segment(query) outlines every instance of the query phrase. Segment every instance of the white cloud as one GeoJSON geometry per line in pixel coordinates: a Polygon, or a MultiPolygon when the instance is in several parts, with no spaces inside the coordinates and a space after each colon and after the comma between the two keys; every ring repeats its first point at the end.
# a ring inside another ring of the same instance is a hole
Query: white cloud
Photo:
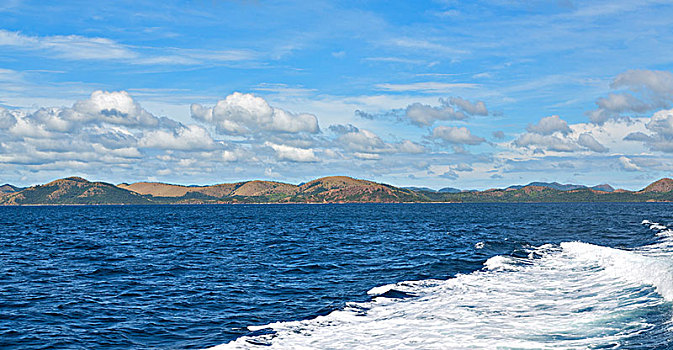
{"type": "Polygon", "coordinates": [[[480,101],[472,102],[467,100],[460,97],[451,97],[449,100],[450,104],[458,106],[460,109],[464,110],[467,114],[485,116],[489,113],[484,102],[480,101]]]}
{"type": "Polygon", "coordinates": [[[669,95],[673,94],[673,73],[666,71],[636,70],[630,70],[618,75],[614,80],[611,85],[612,88],[628,87],[630,89],[634,91],[647,90],[659,95],[669,95]]]}
{"type": "Polygon", "coordinates": [[[217,102],[213,108],[206,108],[198,104],[192,104],[191,109],[192,117],[196,120],[214,125],[219,133],[233,135],[251,135],[265,132],[298,133],[319,133],[318,119],[312,114],[296,114],[277,108],[271,107],[263,98],[252,95],[236,92],[217,102]]]}
{"type": "Polygon", "coordinates": [[[15,125],[17,121],[15,117],[7,109],[0,107],[0,129],[7,129],[15,125]]]}
{"type": "Polygon", "coordinates": [[[432,133],[432,137],[436,139],[440,139],[453,144],[457,144],[476,145],[485,142],[485,139],[474,135],[465,127],[457,127],[437,126],[432,133]]]}
{"type": "Polygon", "coordinates": [[[444,45],[436,42],[432,42],[424,39],[403,37],[399,38],[396,38],[388,42],[389,44],[405,49],[421,50],[425,50],[431,52],[435,54],[444,55],[455,55],[464,54],[468,52],[466,50],[444,45]]]}
{"type": "Polygon", "coordinates": [[[477,84],[469,83],[453,83],[431,82],[417,82],[419,83],[395,84],[387,83],[377,84],[374,86],[378,89],[386,91],[399,92],[413,92],[436,93],[444,93],[453,92],[460,89],[468,89],[477,87],[477,84]]]}
{"type": "Polygon", "coordinates": [[[650,118],[646,120],[645,125],[648,133],[641,131],[633,131],[623,138],[625,141],[637,141],[641,142],[651,150],[669,153],[673,153],[673,109],[669,110],[662,110],[657,112],[650,118]]]}
{"type": "Polygon", "coordinates": [[[379,137],[371,131],[363,129],[357,129],[357,130],[345,133],[338,137],[338,141],[341,146],[348,150],[365,153],[377,153],[390,152],[391,148],[379,137]]]}
{"type": "Polygon", "coordinates": [[[544,135],[536,133],[524,133],[512,142],[517,146],[530,148],[531,147],[560,152],[571,152],[579,150],[579,146],[573,142],[557,136],[551,135],[544,135]]]}
{"type": "Polygon", "coordinates": [[[587,133],[579,134],[578,141],[579,145],[587,148],[592,151],[600,153],[604,153],[608,151],[608,149],[597,141],[591,134],[587,133]]]}
{"type": "Polygon", "coordinates": [[[664,138],[673,138],[673,109],[668,110],[662,110],[655,113],[645,127],[650,130],[658,134],[664,138]]]}
{"type": "Polygon", "coordinates": [[[591,121],[598,124],[602,124],[609,119],[625,116],[629,113],[644,113],[659,108],[667,108],[673,101],[673,73],[665,71],[637,70],[630,70],[618,75],[612,82],[610,86],[613,89],[620,89],[625,88],[631,91],[630,93],[625,92],[619,93],[610,93],[607,97],[599,98],[596,102],[598,108],[587,113],[591,121]]]}
{"type": "Polygon", "coordinates": [[[397,150],[402,153],[417,154],[418,154],[422,153],[426,151],[425,147],[417,143],[413,142],[409,140],[405,140],[397,144],[397,150]]]}
{"type": "Polygon", "coordinates": [[[39,52],[43,55],[69,60],[121,61],[129,64],[148,65],[197,65],[207,62],[226,62],[249,61],[256,59],[259,55],[251,50],[240,49],[222,50],[206,50],[171,48],[158,49],[154,48],[149,52],[143,52],[142,48],[126,45],[107,38],[95,37],[88,37],[76,35],[36,36],[27,35],[20,32],[9,31],[0,29],[0,46],[39,52]]]}
{"type": "Polygon", "coordinates": [[[405,115],[408,118],[415,124],[426,126],[432,125],[436,120],[462,120],[467,118],[467,116],[464,112],[456,111],[453,107],[445,106],[434,107],[418,103],[414,103],[406,108],[405,115]]]}
{"type": "MultiPolygon", "coordinates": [[[[416,102],[407,106],[403,115],[413,123],[422,126],[429,126],[440,120],[464,120],[474,115],[485,116],[489,113],[483,101],[477,101],[473,102],[459,97],[451,97],[448,99],[439,98],[440,106],[432,106],[416,102]]],[[[366,113],[358,111],[362,114],[366,113]]]]}
{"type": "Polygon", "coordinates": [[[404,140],[400,142],[386,142],[373,132],[363,129],[359,129],[349,124],[348,126],[340,125],[335,125],[329,126],[331,130],[339,135],[335,143],[340,147],[360,154],[357,158],[368,159],[375,159],[369,154],[378,154],[383,153],[396,154],[400,153],[415,154],[421,153],[425,151],[425,147],[409,140],[404,140]]]}
{"type": "Polygon", "coordinates": [[[641,113],[647,111],[652,107],[630,94],[625,93],[619,94],[610,93],[607,98],[601,98],[597,99],[596,104],[603,110],[613,113],[634,112],[641,113]]]}
{"type": "Polygon", "coordinates": [[[562,120],[558,115],[552,115],[554,116],[545,117],[540,120],[537,124],[529,124],[526,130],[532,133],[536,133],[542,135],[550,135],[556,132],[559,132],[563,134],[567,134],[571,131],[566,121],[562,120]]]}
{"type": "Polygon", "coordinates": [[[5,30],[0,30],[0,46],[6,46],[26,49],[29,50],[41,50],[52,53],[61,58],[77,60],[97,60],[120,59],[132,59],[139,56],[127,47],[109,39],[101,38],[90,38],[77,35],[59,36],[48,36],[42,37],[25,35],[19,32],[13,32],[5,30]]]}
{"type": "Polygon", "coordinates": [[[643,170],[630,159],[624,156],[620,156],[618,160],[620,165],[623,170],[630,171],[640,171],[643,170]]]}
{"type": "Polygon", "coordinates": [[[353,155],[357,158],[365,160],[377,160],[381,159],[381,155],[379,154],[370,153],[354,152],[353,155]]]}
{"type": "Polygon", "coordinates": [[[304,149],[285,145],[281,145],[268,142],[264,145],[271,148],[276,152],[277,157],[282,160],[286,160],[294,162],[318,162],[319,160],[312,149],[304,149]]]}
{"type": "Polygon", "coordinates": [[[184,127],[181,127],[174,131],[156,130],[148,132],[139,140],[139,146],[145,148],[168,149],[174,150],[193,151],[211,150],[217,147],[217,145],[212,138],[208,131],[197,125],[189,125],[184,127]]]}
{"type": "Polygon", "coordinates": [[[63,118],[71,121],[82,122],[98,121],[113,124],[133,126],[155,127],[159,125],[159,119],[145,110],[137,103],[133,99],[126,91],[111,92],[103,91],[94,91],[88,100],[76,102],[71,109],[65,109],[62,114],[63,118]]]}

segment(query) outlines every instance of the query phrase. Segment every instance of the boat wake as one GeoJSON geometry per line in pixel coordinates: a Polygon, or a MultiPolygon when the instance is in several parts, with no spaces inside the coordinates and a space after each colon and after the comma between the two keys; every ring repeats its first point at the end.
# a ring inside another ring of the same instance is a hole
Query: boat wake
{"type": "Polygon", "coordinates": [[[314,319],[247,327],[259,335],[244,336],[213,349],[246,349],[262,347],[285,349],[392,349],[414,349],[481,348],[485,349],[594,348],[669,348],[673,293],[673,232],[666,226],[646,220],[642,221],[660,237],[655,244],[629,250],[606,247],[580,242],[567,242],[526,248],[527,257],[495,256],[485,262],[483,269],[447,280],[408,281],[374,288],[368,292],[372,297],[370,302],[348,304],[346,308],[314,319]]]}

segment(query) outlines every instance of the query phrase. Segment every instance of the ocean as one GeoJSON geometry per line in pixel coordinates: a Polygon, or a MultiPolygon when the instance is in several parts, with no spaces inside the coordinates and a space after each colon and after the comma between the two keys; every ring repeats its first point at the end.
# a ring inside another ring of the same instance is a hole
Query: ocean
{"type": "Polygon", "coordinates": [[[367,204],[0,207],[0,349],[204,349],[476,349],[673,349],[673,230],[673,203],[523,203],[519,204],[367,204]]]}

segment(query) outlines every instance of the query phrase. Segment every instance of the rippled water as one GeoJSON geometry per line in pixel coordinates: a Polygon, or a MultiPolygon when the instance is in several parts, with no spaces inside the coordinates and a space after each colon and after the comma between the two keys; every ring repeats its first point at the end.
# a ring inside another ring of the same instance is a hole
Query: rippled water
{"type": "Polygon", "coordinates": [[[673,242],[666,225],[673,224],[673,205],[652,203],[632,204],[603,203],[599,204],[425,204],[157,206],[55,207],[0,207],[0,348],[203,348],[226,343],[225,348],[275,347],[280,348],[643,348],[670,348],[673,288],[673,242]]]}

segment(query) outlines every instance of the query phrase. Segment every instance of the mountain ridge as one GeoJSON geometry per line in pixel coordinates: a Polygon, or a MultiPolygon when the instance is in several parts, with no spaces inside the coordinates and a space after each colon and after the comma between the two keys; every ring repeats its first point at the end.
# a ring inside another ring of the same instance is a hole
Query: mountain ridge
{"type": "Polygon", "coordinates": [[[256,180],[200,186],[188,186],[157,182],[122,183],[115,185],[104,182],[94,182],[78,177],[58,179],[45,184],[22,188],[7,184],[0,187],[7,190],[0,195],[0,205],[86,205],[109,204],[207,204],[258,203],[414,203],[435,202],[458,203],[496,202],[620,202],[673,201],[673,179],[667,178],[660,179],[638,191],[617,190],[606,184],[589,187],[582,185],[536,182],[523,186],[510,186],[506,188],[495,188],[482,191],[468,191],[451,188],[436,190],[420,187],[403,188],[377,182],[345,176],[328,176],[297,185],[273,181],[256,180]]]}

